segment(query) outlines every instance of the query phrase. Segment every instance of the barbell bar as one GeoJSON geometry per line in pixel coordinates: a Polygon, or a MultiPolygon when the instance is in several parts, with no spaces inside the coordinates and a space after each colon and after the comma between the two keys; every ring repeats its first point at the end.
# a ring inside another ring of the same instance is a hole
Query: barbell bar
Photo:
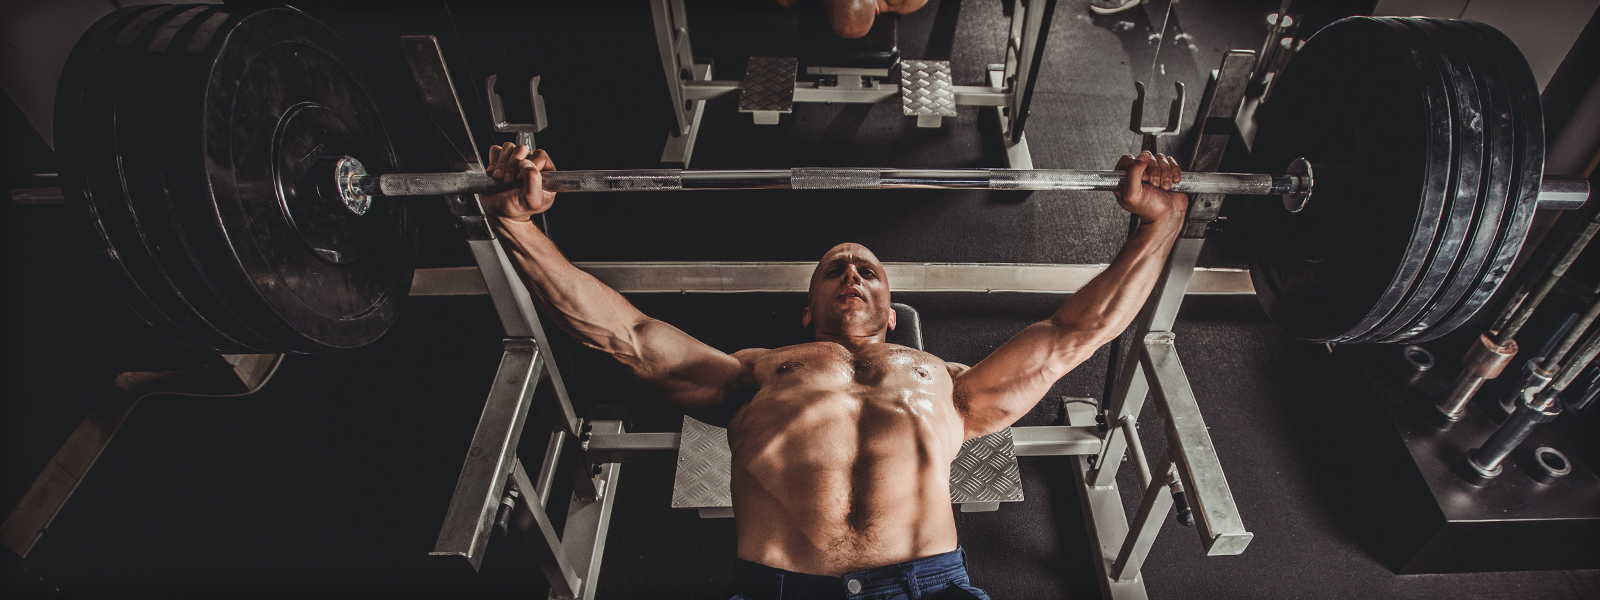
{"type": "MultiPolygon", "coordinates": [[[[659,169],[550,171],[543,173],[543,187],[551,193],[759,189],[965,189],[1111,191],[1124,189],[1125,172],[1063,169],[890,169],[868,168],[795,168],[791,169],[708,170],[659,169]]],[[[357,216],[365,213],[374,197],[396,197],[494,193],[512,188],[481,172],[369,175],[357,159],[347,156],[331,159],[329,179],[333,181],[335,199],[357,216]]],[[[1196,194],[1281,195],[1287,211],[1299,212],[1314,194],[1314,166],[1302,159],[1293,162],[1285,175],[1202,172],[1185,173],[1171,191],[1196,194]]],[[[1542,209],[1569,210],[1582,206],[1589,193],[1588,181],[1580,178],[1545,176],[1537,205],[1542,209]]]]}

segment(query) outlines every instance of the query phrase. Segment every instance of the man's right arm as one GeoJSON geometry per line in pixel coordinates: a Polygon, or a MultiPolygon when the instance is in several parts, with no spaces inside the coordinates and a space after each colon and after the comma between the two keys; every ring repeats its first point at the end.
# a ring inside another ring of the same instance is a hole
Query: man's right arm
{"type": "Polygon", "coordinates": [[[1119,204],[1142,221],[1107,268],[1067,299],[1052,317],[1028,327],[970,369],[950,367],[955,383],[955,402],[964,419],[968,439],[1005,429],[1032,409],[1058,379],[1091,357],[1098,348],[1120,335],[1134,320],[1160,278],[1166,259],[1184,224],[1188,202],[1187,195],[1169,191],[1181,178],[1181,171],[1172,157],[1143,153],[1137,157],[1124,155],[1115,168],[1128,171],[1123,190],[1116,193],[1119,204]]]}
{"type": "Polygon", "coordinates": [[[534,299],[548,317],[583,344],[607,353],[664,396],[669,405],[683,412],[703,415],[714,412],[730,396],[749,384],[742,361],[702,343],[675,327],[642,314],[617,292],[571,264],[530,219],[553,204],[555,193],[543,191],[540,171],[554,168],[542,150],[530,155],[525,147],[508,144],[491,148],[489,174],[507,183],[521,179],[522,187],[482,198],[483,208],[490,215],[505,248],[534,299]]]}

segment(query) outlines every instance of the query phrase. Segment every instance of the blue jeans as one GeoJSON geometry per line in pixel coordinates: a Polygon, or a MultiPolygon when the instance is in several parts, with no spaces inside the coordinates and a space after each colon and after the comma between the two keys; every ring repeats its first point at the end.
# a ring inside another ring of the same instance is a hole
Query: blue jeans
{"type": "Polygon", "coordinates": [[[834,577],[791,572],[744,560],[736,560],[730,584],[731,600],[802,600],[825,599],[864,600],[990,600],[986,593],[970,585],[966,570],[964,550],[959,547],[955,551],[882,567],[847,573],[840,577],[834,577]]]}

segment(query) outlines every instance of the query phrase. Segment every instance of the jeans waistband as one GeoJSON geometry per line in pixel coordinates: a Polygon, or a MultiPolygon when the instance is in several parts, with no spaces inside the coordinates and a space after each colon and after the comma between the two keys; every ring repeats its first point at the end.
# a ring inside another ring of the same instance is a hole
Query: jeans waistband
{"type": "Polygon", "coordinates": [[[847,573],[838,577],[793,572],[743,560],[737,560],[733,569],[730,587],[732,592],[756,599],[801,600],[819,598],[871,598],[878,595],[909,592],[910,588],[923,588],[942,585],[958,580],[965,582],[967,578],[964,551],[959,545],[956,550],[901,563],[847,573]]]}

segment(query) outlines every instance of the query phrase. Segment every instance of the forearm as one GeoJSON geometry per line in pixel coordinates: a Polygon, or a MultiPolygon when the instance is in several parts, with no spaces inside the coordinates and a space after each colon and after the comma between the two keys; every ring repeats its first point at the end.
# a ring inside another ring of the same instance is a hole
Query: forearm
{"type": "Polygon", "coordinates": [[[1184,213],[1175,211],[1153,222],[1140,224],[1107,268],[1069,298],[1051,318],[1050,322],[1066,331],[1090,337],[1095,347],[1113,339],[1125,329],[1138,314],[1159,278],[1170,250],[1183,225],[1184,213]]]}
{"type": "Polygon", "coordinates": [[[637,331],[648,319],[617,292],[570,263],[548,237],[530,221],[515,221],[503,218],[492,218],[502,243],[534,300],[549,318],[583,344],[612,355],[624,364],[636,369],[641,368],[642,350],[637,331]]]}
{"type": "Polygon", "coordinates": [[[970,402],[965,403],[969,427],[980,433],[1007,424],[1026,413],[1059,378],[1089,358],[1097,349],[1121,333],[1137,315],[1159,277],[1172,244],[1182,227],[1182,213],[1140,226],[1106,269],[1073,295],[1050,318],[1028,327],[963,375],[957,387],[970,402]]]}

